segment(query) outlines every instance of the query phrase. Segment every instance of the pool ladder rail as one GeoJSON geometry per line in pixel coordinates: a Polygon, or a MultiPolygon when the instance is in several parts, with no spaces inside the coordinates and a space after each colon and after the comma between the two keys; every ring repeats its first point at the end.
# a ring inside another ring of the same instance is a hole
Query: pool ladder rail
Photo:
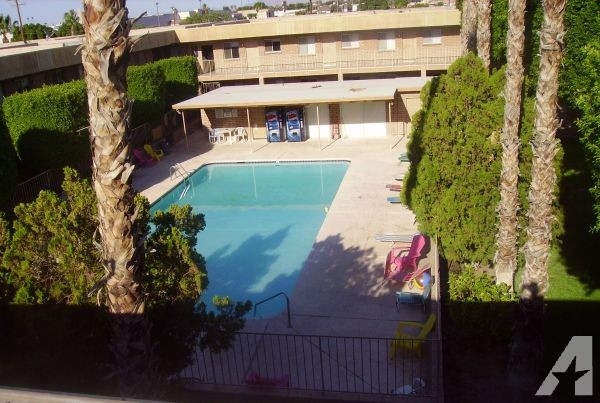
{"type": "Polygon", "coordinates": [[[262,304],[275,298],[279,296],[284,296],[286,301],[287,317],[287,327],[290,328],[292,327],[291,323],[291,319],[290,306],[289,298],[285,292],[280,292],[270,297],[258,302],[254,305],[254,317],[256,317],[257,313],[257,307],[262,304]]]}
{"type": "Polygon", "coordinates": [[[180,195],[179,200],[181,200],[187,193],[191,185],[189,179],[191,173],[184,168],[181,164],[177,163],[170,167],[170,179],[173,180],[180,178],[185,185],[184,189],[180,195]]]}

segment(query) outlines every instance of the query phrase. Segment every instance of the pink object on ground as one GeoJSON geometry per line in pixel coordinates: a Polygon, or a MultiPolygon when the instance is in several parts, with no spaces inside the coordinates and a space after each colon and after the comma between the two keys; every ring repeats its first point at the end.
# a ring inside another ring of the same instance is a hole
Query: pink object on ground
{"type": "Polygon", "coordinates": [[[413,278],[412,273],[419,271],[418,262],[421,257],[422,252],[426,244],[426,240],[425,236],[421,234],[418,234],[413,237],[410,248],[404,247],[393,247],[388,253],[384,273],[384,278],[403,281],[408,281],[404,278],[413,278]]]}
{"type": "Polygon", "coordinates": [[[289,375],[286,374],[280,377],[276,378],[271,378],[260,375],[252,370],[246,377],[244,381],[247,385],[257,386],[272,387],[289,387],[289,375]]]}

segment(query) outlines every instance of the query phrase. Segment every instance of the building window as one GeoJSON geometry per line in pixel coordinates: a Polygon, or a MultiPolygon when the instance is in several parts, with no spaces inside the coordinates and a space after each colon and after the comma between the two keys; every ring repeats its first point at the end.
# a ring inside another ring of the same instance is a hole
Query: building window
{"type": "Polygon", "coordinates": [[[433,29],[429,29],[425,31],[423,38],[423,44],[425,45],[438,44],[442,44],[441,29],[439,28],[435,28],[433,29]]]}
{"type": "Polygon", "coordinates": [[[268,39],[270,40],[265,40],[265,53],[281,52],[281,43],[279,39],[268,39]]]}
{"type": "Polygon", "coordinates": [[[237,42],[226,42],[224,46],[224,58],[227,59],[239,59],[239,43],[237,42]]]}
{"type": "Polygon", "coordinates": [[[352,48],[359,48],[359,37],[357,33],[353,33],[351,34],[342,34],[342,45],[341,45],[343,49],[352,48]]]}
{"type": "Polygon", "coordinates": [[[386,32],[379,32],[378,35],[378,50],[381,51],[388,51],[395,50],[395,33],[393,32],[388,31],[386,32]]]}
{"type": "Polygon", "coordinates": [[[217,108],[219,109],[215,109],[215,116],[217,119],[230,118],[237,118],[238,114],[237,109],[225,108],[217,108]]]}
{"type": "Polygon", "coordinates": [[[299,40],[299,54],[302,55],[312,55],[316,54],[315,40],[315,36],[310,36],[308,37],[300,37],[299,40]]]}

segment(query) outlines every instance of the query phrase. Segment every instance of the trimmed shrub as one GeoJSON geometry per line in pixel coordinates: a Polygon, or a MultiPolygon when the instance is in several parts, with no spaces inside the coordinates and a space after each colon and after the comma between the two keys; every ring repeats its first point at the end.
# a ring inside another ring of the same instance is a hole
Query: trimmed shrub
{"type": "Polygon", "coordinates": [[[473,53],[457,60],[449,69],[448,73],[424,88],[423,109],[415,118],[409,151],[411,165],[404,193],[405,199],[415,213],[421,231],[428,234],[435,234],[439,237],[443,256],[449,261],[491,263],[495,249],[496,224],[497,220],[495,210],[499,200],[498,183],[499,179],[501,146],[499,142],[503,119],[502,79],[498,76],[490,78],[481,61],[473,53]]]}
{"type": "Polygon", "coordinates": [[[175,57],[161,60],[154,63],[161,67],[165,76],[166,96],[166,102],[167,110],[173,104],[198,95],[198,70],[197,59],[192,56],[185,56],[181,57],[175,57]]]}
{"type": "Polygon", "coordinates": [[[47,86],[22,93],[13,94],[5,99],[2,107],[6,124],[16,150],[19,159],[21,176],[26,178],[52,168],[61,169],[65,166],[77,166],[90,155],[89,140],[86,132],[77,133],[78,129],[87,126],[87,97],[84,80],[79,80],[57,85],[47,86]]]}
{"type": "Polygon", "coordinates": [[[10,197],[14,194],[17,182],[17,170],[16,155],[14,147],[2,115],[0,112],[0,211],[8,212],[10,208],[10,197]]]}
{"type": "Polygon", "coordinates": [[[130,66],[127,71],[127,76],[128,96],[133,102],[130,126],[136,127],[146,123],[156,124],[161,121],[165,108],[165,75],[162,68],[155,63],[151,63],[139,66],[130,66]]]}

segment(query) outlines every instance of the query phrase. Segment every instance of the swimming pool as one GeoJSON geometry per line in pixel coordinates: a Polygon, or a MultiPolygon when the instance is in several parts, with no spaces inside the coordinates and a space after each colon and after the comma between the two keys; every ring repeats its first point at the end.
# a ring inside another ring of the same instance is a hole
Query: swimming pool
{"type": "MultiPolygon", "coordinates": [[[[348,167],[349,161],[321,161],[311,162],[222,163],[205,165],[192,174],[189,179],[190,186],[186,191],[184,182],[178,185],[153,205],[152,212],[157,209],[166,210],[170,204],[190,204],[194,212],[205,214],[206,228],[198,236],[197,250],[206,260],[209,284],[202,297],[209,307],[213,295],[226,295],[235,300],[259,302],[280,292],[291,293],[312,247],[314,241],[348,167]]],[[[260,305],[258,312],[263,318],[272,316],[282,311],[286,304],[280,297],[260,305]]]]}

